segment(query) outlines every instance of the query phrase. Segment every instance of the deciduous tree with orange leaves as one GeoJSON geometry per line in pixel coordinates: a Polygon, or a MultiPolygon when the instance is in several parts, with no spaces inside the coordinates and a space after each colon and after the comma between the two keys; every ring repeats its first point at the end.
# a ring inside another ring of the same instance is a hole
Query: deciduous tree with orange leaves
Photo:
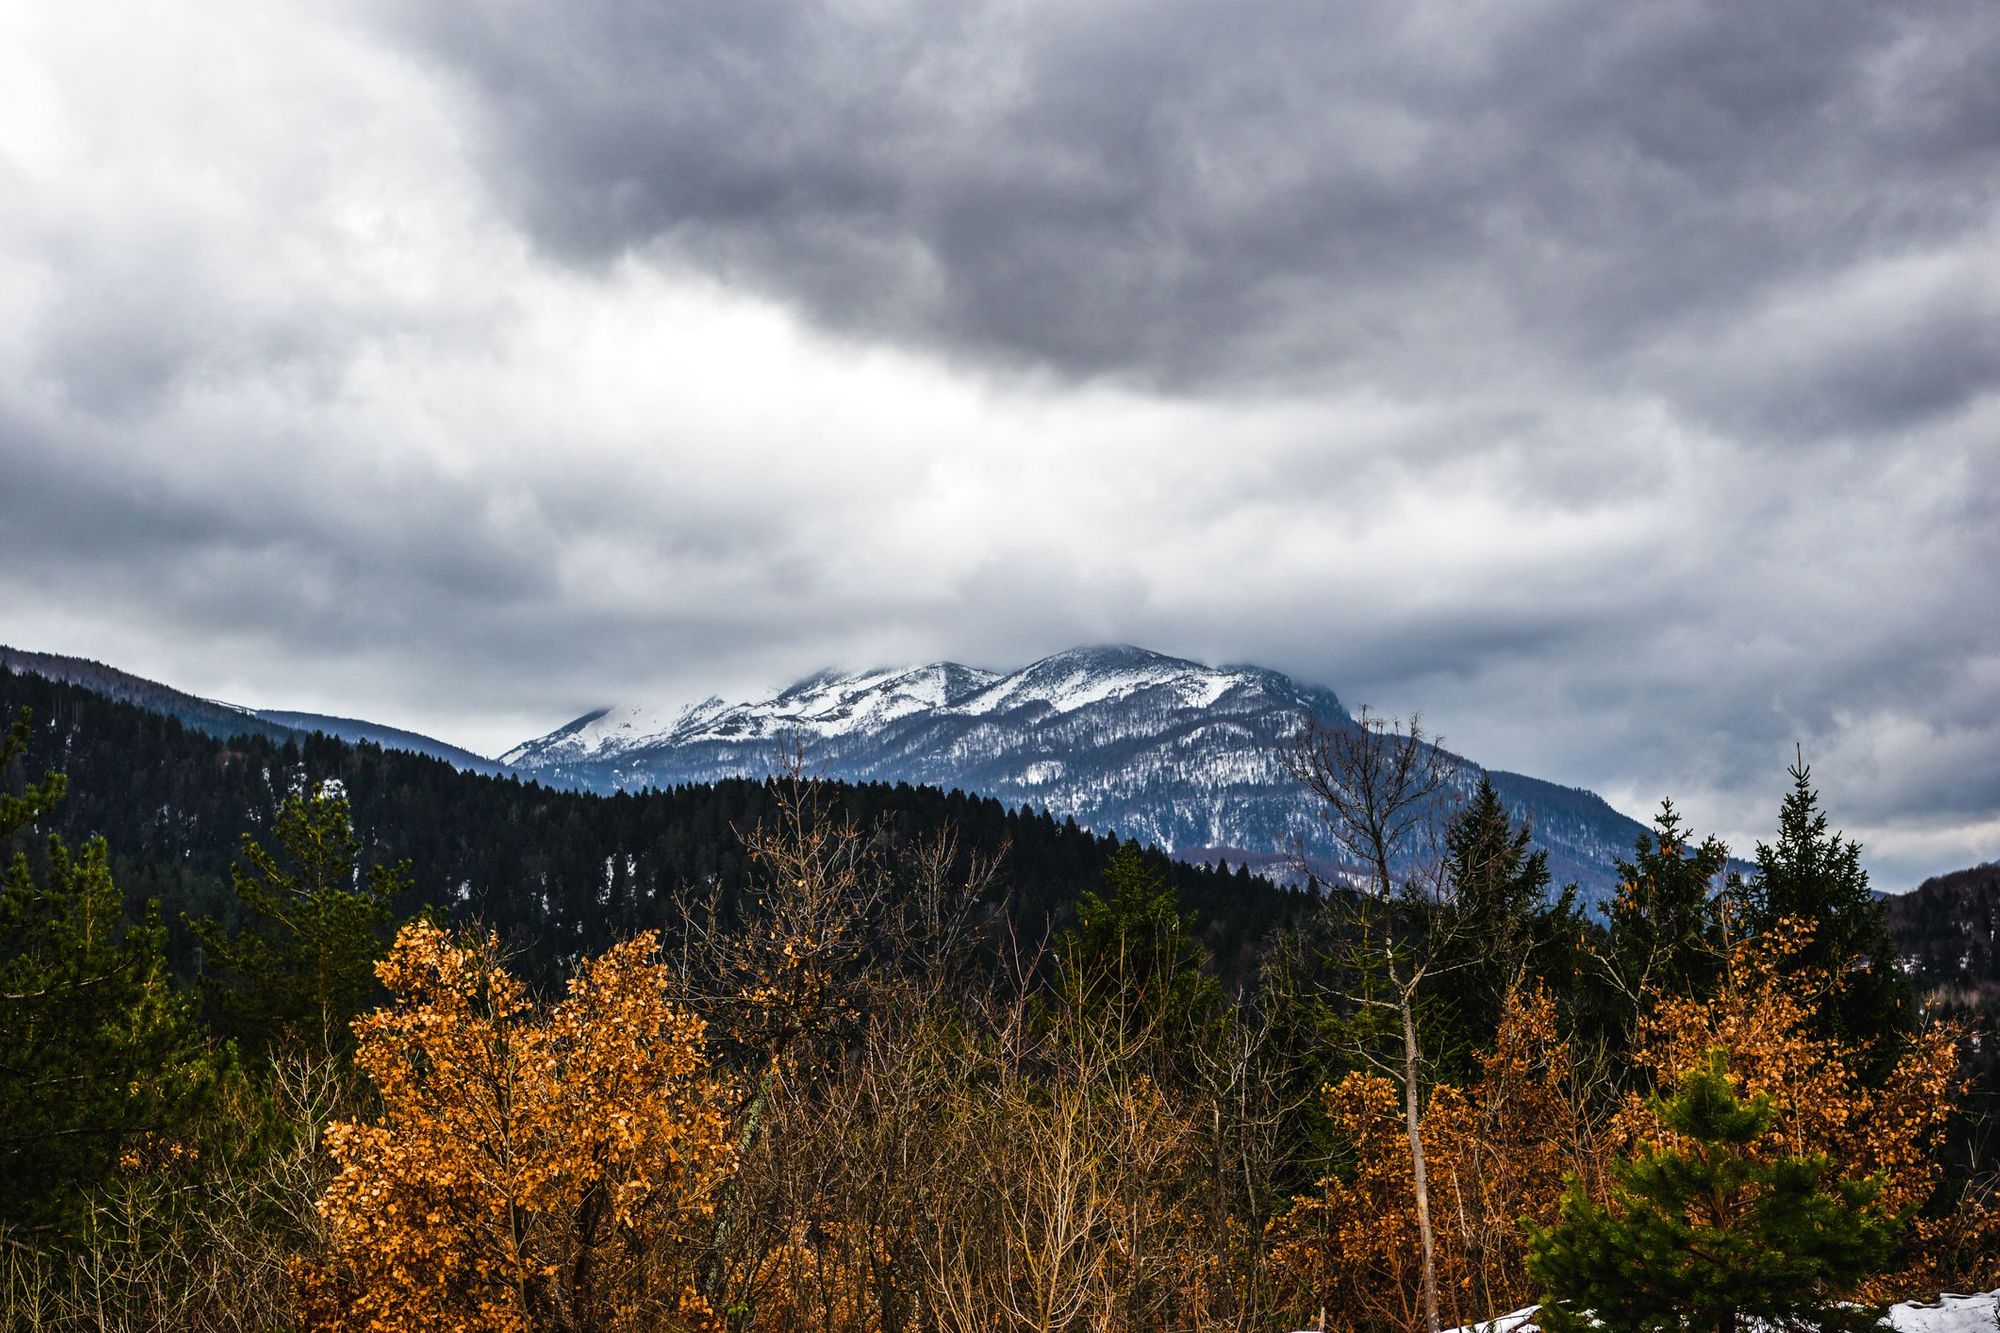
{"type": "MultiPolygon", "coordinates": [[[[1532,1297],[1520,1219],[1552,1220],[1569,1172],[1594,1180],[1599,1168],[1585,1090],[1579,1084],[1567,1043],[1558,1035],[1554,999],[1537,987],[1509,993],[1492,1047],[1478,1056],[1478,1076],[1467,1086],[1440,1084],[1432,1090],[1420,1122],[1431,1162],[1441,1306],[1453,1323],[1470,1324],[1518,1307],[1532,1297]]],[[[1414,1212],[1398,1091],[1387,1078],[1356,1071],[1325,1091],[1329,1118],[1351,1145],[1346,1169],[1321,1181],[1321,1193],[1301,1199],[1273,1225],[1271,1259],[1274,1279],[1294,1304],[1322,1308],[1332,1328],[1419,1327],[1424,1315],[1414,1212]]]]}
{"type": "Polygon", "coordinates": [[[658,960],[659,938],[644,934],[578,966],[560,1003],[540,1005],[504,967],[495,938],[454,938],[427,922],[406,926],[378,971],[393,1001],[356,1022],[357,1061],[379,1090],[383,1112],[374,1122],[336,1125],[327,1139],[341,1170],[320,1204],[330,1232],[330,1254],[299,1271],[309,1327],[333,1330],[446,1331],[701,1329],[721,1327],[695,1286],[695,1257],[706,1239],[714,1191],[731,1168],[724,1091],[705,1057],[703,1022],[670,1000],[671,972],[658,960]]]}

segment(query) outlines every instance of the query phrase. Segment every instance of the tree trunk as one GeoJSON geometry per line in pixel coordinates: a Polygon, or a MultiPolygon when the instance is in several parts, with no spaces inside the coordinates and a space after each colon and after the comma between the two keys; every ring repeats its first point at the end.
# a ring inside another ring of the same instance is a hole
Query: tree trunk
{"type": "Polygon", "coordinates": [[[1406,991],[1398,996],[1404,1039],[1404,1092],[1406,1129],[1413,1167],[1413,1187],[1421,1253],[1422,1291],[1428,1333],[1438,1333],[1441,1328],[1429,1194],[1419,1115],[1418,1046],[1411,995],[1406,991]]]}

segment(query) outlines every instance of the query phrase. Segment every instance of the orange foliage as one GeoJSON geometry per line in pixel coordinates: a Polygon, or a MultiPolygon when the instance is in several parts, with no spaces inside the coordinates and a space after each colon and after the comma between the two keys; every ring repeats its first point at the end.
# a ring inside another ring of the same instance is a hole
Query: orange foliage
{"type": "MultiPolygon", "coordinates": [[[[1637,1060],[1666,1088],[1719,1047],[1727,1052],[1729,1071],[1745,1096],[1768,1095],[1779,1110],[1774,1130],[1758,1148],[1773,1154],[1825,1154],[1842,1177],[1877,1177],[1883,1182],[1882,1205],[1887,1211],[1914,1211],[1928,1202],[1940,1175],[1937,1150],[1962,1088],[1953,1029],[1937,1026],[1913,1039],[1883,1075],[1864,1082],[1866,1052],[1813,1032],[1815,1003],[1837,990],[1842,978],[1787,967],[1809,944],[1812,927],[1792,919],[1733,949],[1719,993],[1707,1001],[1668,996],[1642,1025],[1637,1060]]],[[[1910,1268],[1863,1293],[1870,1299],[1921,1291],[1933,1294],[1931,1234],[1947,1223],[1919,1222],[1910,1268]]],[[[1658,1119],[1635,1093],[1614,1120],[1613,1137],[1625,1145],[1659,1141],[1658,1119]]]]}
{"type": "Polygon", "coordinates": [[[753,1295],[746,1303],[755,1311],[745,1326],[756,1330],[871,1329],[889,1325],[879,1312],[884,1308],[900,1308],[910,1300],[906,1282],[901,1284],[894,1257],[866,1225],[836,1219],[825,1225],[793,1225],[783,1239],[756,1258],[756,1272],[738,1275],[738,1284],[753,1295]]]}
{"type": "MultiPolygon", "coordinates": [[[[1524,1271],[1523,1216],[1546,1224],[1556,1212],[1566,1171],[1595,1172],[1598,1155],[1575,1082],[1568,1045],[1557,1036],[1554,1002],[1537,989],[1511,996],[1492,1050],[1480,1058],[1481,1073],[1468,1090],[1446,1084],[1433,1090],[1421,1118],[1436,1237],[1441,1305],[1449,1323],[1468,1324],[1526,1304],[1534,1295],[1524,1271]]],[[[1399,1090],[1386,1078],[1354,1072],[1325,1092],[1330,1116],[1353,1145],[1353,1174],[1324,1179],[1320,1196],[1303,1198],[1273,1225],[1272,1271],[1298,1304],[1323,1305],[1333,1327],[1421,1326],[1422,1306],[1411,1164],[1399,1090]]]]}
{"type": "Polygon", "coordinates": [[[379,972],[393,1003],[357,1021],[358,1063],[379,1088],[384,1110],[376,1123],[332,1126],[327,1141],[341,1169],[320,1205],[331,1235],[329,1258],[300,1270],[309,1326],[324,1329],[501,1333],[532,1328],[590,1329],[720,1328],[693,1284],[692,1254],[706,1235],[714,1193],[731,1166],[722,1088],[708,1071],[702,1022],[667,1000],[670,974],[655,958],[657,937],[641,935],[578,967],[560,1004],[539,1006],[498,961],[496,940],[462,942],[421,921],[404,928],[379,972]]]}

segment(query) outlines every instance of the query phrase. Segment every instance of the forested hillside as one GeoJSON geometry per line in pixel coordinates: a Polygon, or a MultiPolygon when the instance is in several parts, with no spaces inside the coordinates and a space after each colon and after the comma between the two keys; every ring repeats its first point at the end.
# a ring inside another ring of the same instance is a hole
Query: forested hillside
{"type": "Polygon", "coordinates": [[[2000,994],[2000,864],[1990,863],[1930,878],[1909,893],[1889,897],[1884,906],[1906,966],[1919,988],[1957,1002],[1989,1001],[2000,994]]]}
{"type": "MultiPolygon", "coordinates": [[[[67,772],[71,788],[45,828],[74,840],[101,833],[112,847],[128,897],[162,901],[181,963],[187,962],[180,912],[230,914],[229,869],[244,834],[264,838],[285,795],[336,779],[351,801],[364,866],[410,861],[414,888],[400,911],[437,906],[453,919],[485,923],[537,959],[552,962],[670,922],[686,901],[717,891],[732,902],[747,881],[742,838],[769,811],[769,784],[739,780],[636,794],[592,795],[462,772],[426,756],[318,737],[245,734],[223,741],[159,713],[72,684],[0,671],[0,718],[28,706],[35,716],[29,746],[8,781],[53,768],[67,772]]],[[[1038,942],[1099,877],[1118,844],[1038,813],[1006,810],[995,800],[902,785],[832,784],[842,810],[858,825],[903,843],[949,827],[958,831],[963,855],[1007,849],[992,902],[1029,942],[1038,942]]],[[[1233,976],[1250,966],[1258,941],[1303,898],[1243,872],[1223,874],[1149,853],[1151,863],[1200,916],[1203,943],[1233,976]]]]}

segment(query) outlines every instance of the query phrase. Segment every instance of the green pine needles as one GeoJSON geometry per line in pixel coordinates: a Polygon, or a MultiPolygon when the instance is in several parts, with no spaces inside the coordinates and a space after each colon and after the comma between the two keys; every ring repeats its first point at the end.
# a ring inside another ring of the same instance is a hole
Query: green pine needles
{"type": "Polygon", "coordinates": [[[1826,1157],[1764,1154],[1776,1110],[1767,1096],[1742,1099],[1726,1070],[1724,1051],[1682,1078],[1672,1097],[1651,1102],[1672,1146],[1642,1147],[1635,1156],[1613,1164],[1609,1199],[1595,1203],[1574,1181],[1561,1206],[1559,1222],[1546,1230],[1530,1225],[1529,1273],[1545,1290],[1539,1324],[1551,1333],[1603,1328],[1629,1333],[1701,1330],[1732,1333],[1746,1317],[1787,1328],[1848,1329],[1879,1327],[1879,1318],[1845,1300],[1862,1282],[1890,1266],[1901,1219],[1877,1208],[1878,1181],[1833,1178],[1826,1157]]]}
{"type": "Polygon", "coordinates": [[[1221,986],[1207,968],[1207,955],[1195,935],[1195,915],[1182,911],[1175,889],[1134,842],[1126,841],[1112,858],[1103,873],[1103,892],[1085,891],[1078,901],[1076,925],[1058,941],[1058,952],[1078,1013],[1133,1037],[1148,1033],[1162,1038],[1177,1050],[1200,1042],[1213,1028],[1226,1005],[1221,986]]]}
{"type": "Polygon", "coordinates": [[[411,885],[408,862],[360,869],[361,847],[354,835],[348,801],[343,795],[324,789],[292,793],[279,808],[274,823],[278,852],[270,851],[246,833],[232,881],[243,925],[234,932],[212,918],[187,921],[206,953],[208,998],[226,1031],[265,1054],[284,1042],[300,1042],[309,1052],[340,1053],[351,1048],[350,1021],[381,998],[374,965],[385,953],[393,919],[392,900],[411,885]]]}
{"type": "MultiPolygon", "coordinates": [[[[76,851],[51,834],[36,865],[21,851],[0,869],[0,1220],[17,1234],[48,1242],[74,1235],[83,1227],[86,1190],[108,1179],[131,1154],[166,1153],[212,1089],[214,1072],[193,1007],[171,981],[156,905],[135,921],[112,874],[110,853],[103,838],[93,838],[76,851]]],[[[18,796],[0,796],[0,846],[48,815],[65,792],[63,778],[53,773],[18,796]]],[[[26,749],[30,720],[25,711],[0,743],[0,770],[26,749]]]]}

